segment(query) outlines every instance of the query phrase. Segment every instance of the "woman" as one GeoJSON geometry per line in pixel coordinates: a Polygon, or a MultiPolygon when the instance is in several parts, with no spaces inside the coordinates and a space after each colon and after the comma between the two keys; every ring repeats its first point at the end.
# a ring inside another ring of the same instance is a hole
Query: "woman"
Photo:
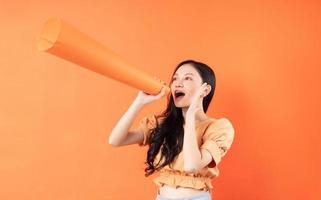
{"type": "Polygon", "coordinates": [[[145,176],[148,176],[155,172],[159,172],[159,176],[153,180],[158,185],[157,200],[183,199],[204,200],[210,200],[213,187],[211,183],[211,179],[219,175],[218,165],[222,158],[230,148],[234,138],[234,130],[230,121],[226,118],[222,118],[216,119],[205,115],[214,94],[216,83],[215,75],[213,71],[210,67],[203,63],[192,60],[186,60],[178,64],[175,69],[170,82],[171,93],[167,97],[168,101],[167,108],[164,112],[159,115],[155,115],[147,116],[140,120],[140,124],[139,128],[128,131],[135,117],[143,106],[159,99],[166,93],[164,87],[158,95],[149,95],[140,91],[130,107],[115,126],[109,138],[109,143],[115,146],[121,146],[138,143],[141,146],[149,145],[146,161],[145,176]]]}

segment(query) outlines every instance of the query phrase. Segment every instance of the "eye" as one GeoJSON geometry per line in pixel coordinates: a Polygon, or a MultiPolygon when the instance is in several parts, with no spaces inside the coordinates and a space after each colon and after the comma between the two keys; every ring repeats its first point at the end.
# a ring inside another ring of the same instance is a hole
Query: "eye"
{"type": "Polygon", "coordinates": [[[194,80],[190,77],[187,77],[184,79],[189,80],[187,79],[192,80],[194,80]]]}

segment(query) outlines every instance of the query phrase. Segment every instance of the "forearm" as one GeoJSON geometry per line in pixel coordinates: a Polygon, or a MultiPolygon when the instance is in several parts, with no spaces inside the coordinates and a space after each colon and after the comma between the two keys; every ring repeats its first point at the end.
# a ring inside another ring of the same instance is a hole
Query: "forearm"
{"type": "Polygon", "coordinates": [[[109,144],[118,145],[127,137],[128,131],[132,124],[136,116],[142,108],[143,106],[143,104],[142,104],[135,99],[123,116],[120,119],[116,125],[111,132],[110,136],[109,137],[109,144]]]}
{"type": "Polygon", "coordinates": [[[195,118],[188,118],[185,125],[184,132],[183,150],[184,164],[184,171],[191,172],[198,170],[198,166],[201,160],[201,153],[198,146],[197,142],[195,124],[195,118]]]}

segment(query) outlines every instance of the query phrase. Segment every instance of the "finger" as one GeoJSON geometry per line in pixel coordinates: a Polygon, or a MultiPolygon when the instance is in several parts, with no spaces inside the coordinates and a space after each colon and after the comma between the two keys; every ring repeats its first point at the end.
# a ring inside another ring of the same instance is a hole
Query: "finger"
{"type": "Polygon", "coordinates": [[[161,94],[165,93],[165,87],[163,86],[160,92],[161,94]]]}
{"type": "Polygon", "coordinates": [[[164,96],[164,92],[162,92],[160,93],[154,97],[157,99],[159,99],[164,96]]]}
{"type": "Polygon", "coordinates": [[[157,96],[163,96],[163,95],[165,92],[165,86],[162,86],[161,90],[157,96]]]}

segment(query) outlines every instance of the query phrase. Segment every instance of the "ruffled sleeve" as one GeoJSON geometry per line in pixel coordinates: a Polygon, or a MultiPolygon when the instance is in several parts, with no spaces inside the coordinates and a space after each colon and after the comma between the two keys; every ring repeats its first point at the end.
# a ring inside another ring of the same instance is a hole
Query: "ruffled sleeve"
{"type": "Polygon", "coordinates": [[[139,122],[139,129],[140,127],[143,131],[144,139],[142,143],[138,144],[140,146],[144,146],[148,144],[150,135],[153,129],[156,128],[157,125],[156,120],[157,120],[155,115],[151,115],[149,116],[143,117],[139,122]]]}
{"type": "Polygon", "coordinates": [[[222,158],[227,152],[230,148],[234,138],[234,129],[230,121],[226,118],[217,119],[219,120],[214,123],[211,123],[206,129],[202,138],[203,139],[203,143],[200,148],[206,149],[211,154],[213,159],[208,165],[208,167],[213,167],[217,166],[220,162],[222,158]]]}

